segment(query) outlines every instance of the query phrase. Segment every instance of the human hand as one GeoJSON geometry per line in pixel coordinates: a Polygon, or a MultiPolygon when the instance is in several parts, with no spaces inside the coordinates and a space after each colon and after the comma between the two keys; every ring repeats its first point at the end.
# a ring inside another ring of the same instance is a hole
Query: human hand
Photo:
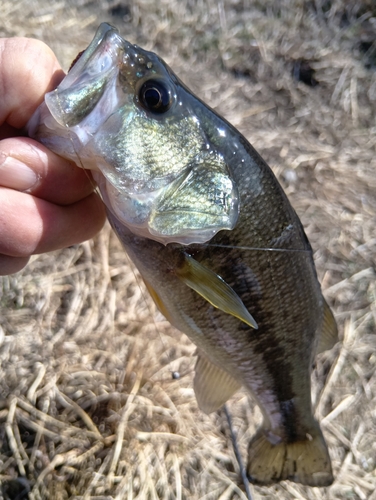
{"type": "Polygon", "coordinates": [[[23,129],[37,107],[42,102],[44,94],[56,87],[64,75],[52,51],[44,44],[36,40],[21,38],[0,39],[0,275],[12,274],[23,268],[27,263],[31,255],[51,251],[89,239],[101,229],[105,220],[105,211],[103,203],[94,192],[94,183],[88,172],[63,159],[32,139],[25,137],[23,129]]]}

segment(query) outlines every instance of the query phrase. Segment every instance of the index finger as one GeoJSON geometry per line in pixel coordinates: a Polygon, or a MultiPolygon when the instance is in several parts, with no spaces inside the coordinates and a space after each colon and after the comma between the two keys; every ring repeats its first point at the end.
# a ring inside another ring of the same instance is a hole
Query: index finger
{"type": "Polygon", "coordinates": [[[45,93],[54,89],[63,78],[64,74],[52,50],[42,42],[34,39],[20,38],[10,38],[0,39],[0,125],[6,122],[12,127],[19,128],[24,127],[38,106],[42,101],[45,93]]]}

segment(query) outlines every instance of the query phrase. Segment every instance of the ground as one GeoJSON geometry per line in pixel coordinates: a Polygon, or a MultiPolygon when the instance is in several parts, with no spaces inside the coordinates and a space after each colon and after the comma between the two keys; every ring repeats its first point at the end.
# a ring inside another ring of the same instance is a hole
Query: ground
{"type": "MultiPolygon", "coordinates": [[[[112,2],[24,0],[1,0],[0,36],[31,36],[45,41],[56,53],[64,69],[90,41],[99,22],[106,20],[117,26],[124,37],[163,56],[185,83],[200,97],[235,125],[269,162],[301,218],[311,242],[323,292],[334,311],[340,330],[340,343],[317,359],[312,377],[315,410],[330,448],[336,480],[330,488],[309,488],[286,481],[273,487],[251,487],[253,499],[333,499],[376,500],[376,473],[376,286],[375,279],[376,257],[376,8],[373,0],[280,0],[218,0],[141,0],[112,2]]],[[[51,254],[35,257],[24,271],[0,280],[0,476],[4,500],[43,499],[151,499],[234,500],[246,498],[223,411],[207,416],[198,410],[192,387],[195,348],[184,335],[173,329],[155,309],[140,280],[108,226],[92,241],[51,254]]],[[[229,407],[242,456],[261,419],[258,408],[243,391],[231,399],[229,407]]]]}

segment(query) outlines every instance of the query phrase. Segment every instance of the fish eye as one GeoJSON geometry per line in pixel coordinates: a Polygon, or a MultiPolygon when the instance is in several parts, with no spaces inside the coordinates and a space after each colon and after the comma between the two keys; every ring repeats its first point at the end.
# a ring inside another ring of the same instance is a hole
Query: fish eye
{"type": "Polygon", "coordinates": [[[159,114],[166,112],[170,108],[172,104],[173,98],[171,90],[164,82],[156,80],[149,80],[142,85],[139,92],[138,98],[141,105],[148,110],[154,113],[159,114]]]}

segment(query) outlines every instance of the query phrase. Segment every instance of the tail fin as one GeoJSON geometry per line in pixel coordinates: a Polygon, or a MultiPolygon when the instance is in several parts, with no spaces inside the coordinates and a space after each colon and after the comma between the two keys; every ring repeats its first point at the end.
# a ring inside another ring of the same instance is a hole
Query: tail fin
{"type": "Polygon", "coordinates": [[[248,450],[248,461],[247,472],[249,481],[256,484],[267,485],[283,480],[288,480],[311,486],[329,486],[333,481],[333,477],[330,459],[326,443],[317,423],[314,435],[307,434],[307,439],[289,443],[283,441],[273,444],[268,438],[267,432],[262,427],[251,441],[248,450]]]}

